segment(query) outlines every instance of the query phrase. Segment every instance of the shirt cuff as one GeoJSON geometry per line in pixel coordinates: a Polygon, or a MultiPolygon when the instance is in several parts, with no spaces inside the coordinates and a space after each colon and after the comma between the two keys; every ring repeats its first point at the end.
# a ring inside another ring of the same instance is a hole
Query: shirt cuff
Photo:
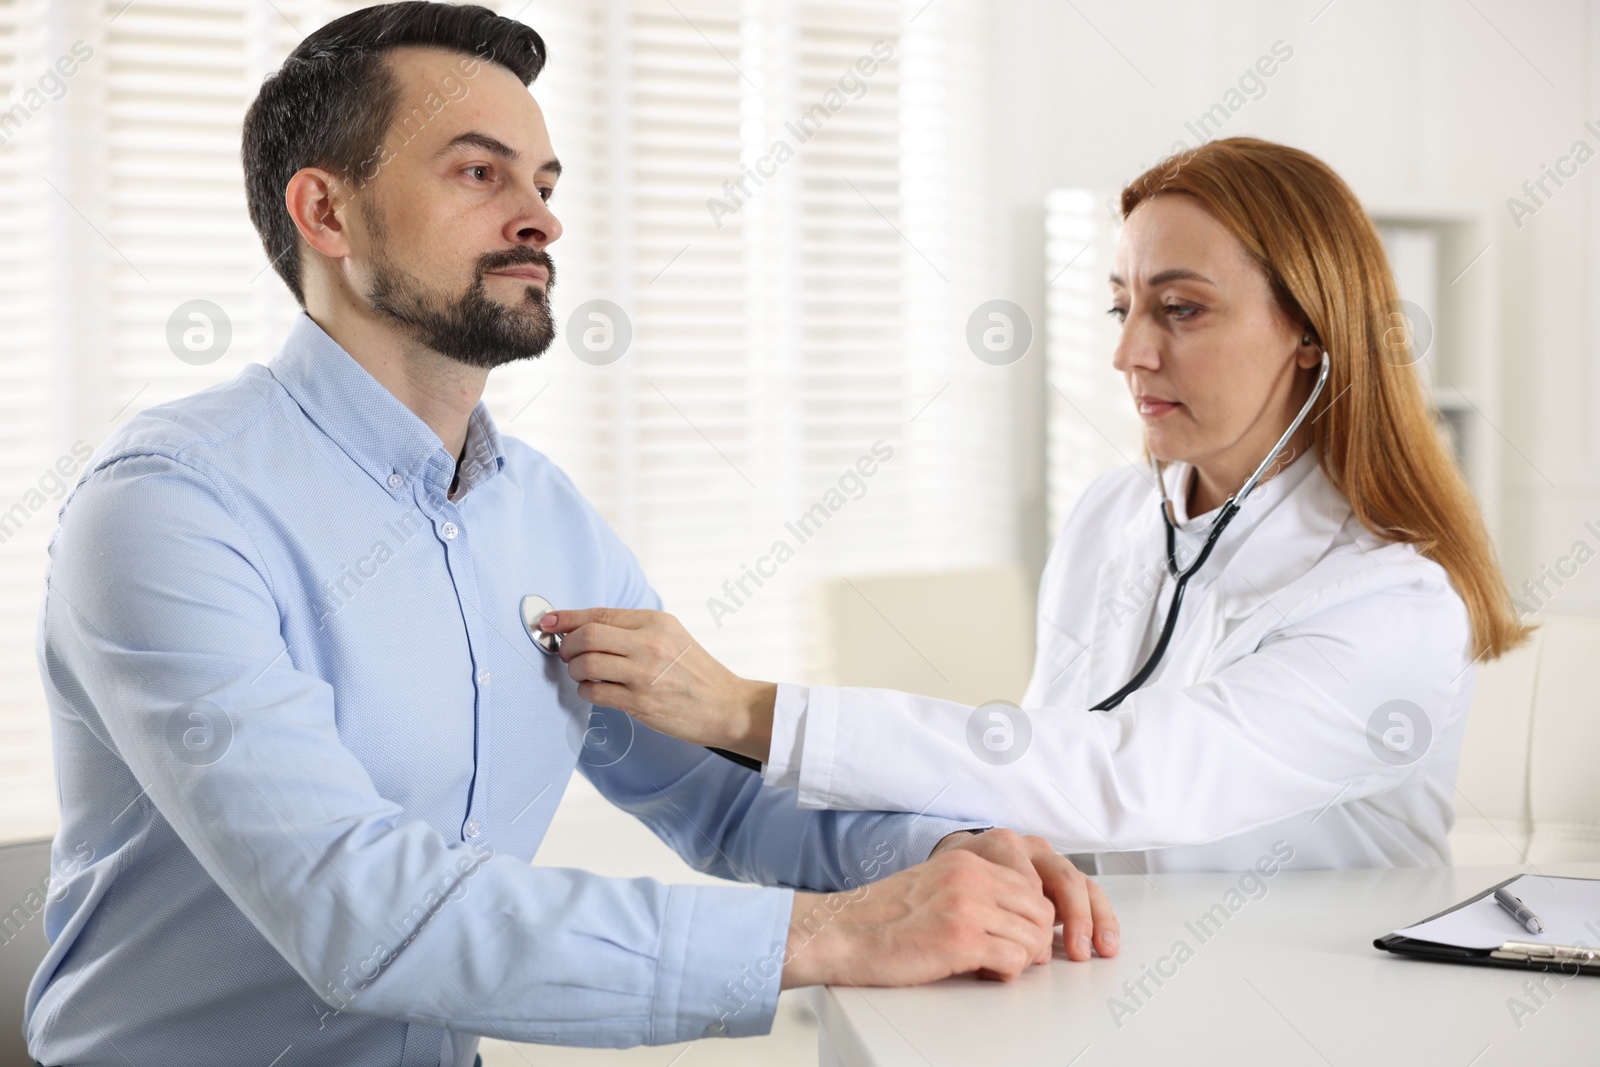
{"type": "Polygon", "coordinates": [[[776,1011],[794,895],[794,889],[704,885],[672,885],[669,890],[651,1025],[651,1044],[669,1044],[709,1037],[745,1037],[769,1034],[776,1011]]]}
{"type": "Polygon", "coordinates": [[[952,833],[964,830],[985,830],[994,828],[992,824],[979,821],[968,822],[929,816],[913,816],[914,821],[907,832],[905,850],[910,862],[904,866],[913,866],[929,859],[933,849],[942,839],[952,833]]]}
{"type": "Polygon", "coordinates": [[[777,689],[769,754],[762,770],[763,784],[783,788],[798,787],[809,697],[809,688],[780,682],[777,689]]]}

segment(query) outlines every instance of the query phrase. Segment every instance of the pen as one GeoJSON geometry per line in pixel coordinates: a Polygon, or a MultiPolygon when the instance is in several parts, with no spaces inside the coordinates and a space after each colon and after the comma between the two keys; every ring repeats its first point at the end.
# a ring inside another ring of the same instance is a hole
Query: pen
{"type": "Polygon", "coordinates": [[[1494,897],[1498,903],[1531,933],[1542,933],[1543,928],[1541,920],[1516,897],[1503,887],[1494,890],[1494,897]]]}

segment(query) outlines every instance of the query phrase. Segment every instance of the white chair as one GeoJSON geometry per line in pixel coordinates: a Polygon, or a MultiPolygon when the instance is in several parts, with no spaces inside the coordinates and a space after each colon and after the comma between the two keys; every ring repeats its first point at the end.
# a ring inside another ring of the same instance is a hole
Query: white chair
{"type": "Polygon", "coordinates": [[[823,589],[825,642],[831,664],[825,680],[838,685],[890,688],[977,705],[1000,699],[1018,702],[1027,684],[1034,654],[1034,595],[1018,566],[1002,566],[952,571],[865,576],[825,583],[823,589]]]}
{"type": "Polygon", "coordinates": [[[1479,666],[1455,795],[1457,824],[1449,837],[1456,865],[1600,861],[1600,775],[1595,764],[1600,752],[1600,712],[1594,698],[1595,668],[1600,665],[1600,619],[1545,615],[1529,644],[1494,662],[1479,666]]]}

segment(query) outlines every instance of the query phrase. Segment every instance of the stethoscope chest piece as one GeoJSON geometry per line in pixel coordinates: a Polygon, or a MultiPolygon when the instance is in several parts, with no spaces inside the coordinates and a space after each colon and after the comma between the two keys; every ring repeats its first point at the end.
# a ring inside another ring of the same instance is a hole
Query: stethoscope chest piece
{"type": "Polygon", "coordinates": [[[554,610],[553,606],[548,600],[536,594],[528,594],[521,599],[520,612],[524,630],[532,641],[547,654],[554,655],[558,653],[562,642],[562,635],[540,630],[538,624],[540,618],[554,610]]]}
{"type": "MultiPolygon", "coordinates": [[[[563,635],[540,630],[538,626],[539,619],[554,609],[552,604],[543,597],[535,594],[528,594],[523,597],[520,604],[520,615],[524,630],[535,645],[549,655],[557,655],[562,644],[563,635]]],[[[712,748],[709,750],[760,775],[762,769],[761,761],[722,749],[712,748]]]]}

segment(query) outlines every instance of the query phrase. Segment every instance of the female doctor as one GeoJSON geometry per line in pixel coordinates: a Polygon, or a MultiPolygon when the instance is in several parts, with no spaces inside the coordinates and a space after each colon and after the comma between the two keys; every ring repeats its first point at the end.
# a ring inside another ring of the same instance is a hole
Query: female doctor
{"type": "MultiPolygon", "coordinates": [[[[1039,588],[1036,664],[1020,710],[972,706],[885,690],[774,685],[737,679],[700,648],[670,615],[600,609],[552,612],[540,625],[567,634],[561,652],[585,700],[622,709],[656,730],[759,760],[767,783],[798,786],[801,806],[933,812],[1022,828],[1060,851],[1097,854],[1099,871],[1243,871],[1274,860],[1305,868],[1448,864],[1453,787],[1476,661],[1494,658],[1524,639],[1480,515],[1432,420],[1380,240],[1352,192],[1326,165],[1302,151],[1250,138],[1226,138],[1164,161],[1124,188],[1109,310],[1122,327],[1113,360],[1142,419],[1147,462],[1110,471],[1085,490],[1055,542],[1039,588]],[[1175,576],[1193,571],[1174,610],[1175,576]]],[[[955,615],[952,626],[983,627],[984,618],[955,615]]]]}

